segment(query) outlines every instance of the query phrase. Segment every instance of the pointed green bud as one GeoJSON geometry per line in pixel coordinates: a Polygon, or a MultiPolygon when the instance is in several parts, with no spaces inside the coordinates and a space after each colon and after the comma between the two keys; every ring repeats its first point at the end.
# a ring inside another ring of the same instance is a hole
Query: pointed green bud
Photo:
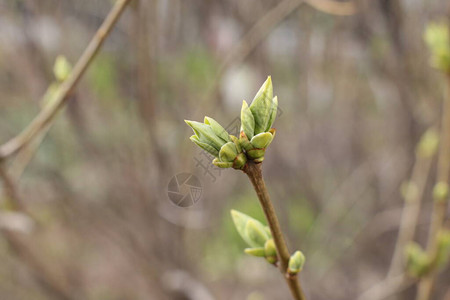
{"type": "Polygon", "coordinates": [[[209,125],[194,121],[185,120],[186,123],[192,128],[194,132],[197,136],[199,141],[208,144],[213,147],[219,151],[220,149],[225,143],[222,139],[217,136],[209,125]]]}
{"type": "Polygon", "coordinates": [[[439,143],[439,133],[434,128],[430,128],[423,134],[417,146],[416,152],[418,156],[425,158],[431,158],[437,152],[439,143]]]}
{"type": "Polygon", "coordinates": [[[218,122],[213,119],[209,117],[205,116],[204,121],[205,124],[209,125],[215,134],[219,137],[225,142],[230,142],[231,140],[228,133],[227,132],[218,122]]]}
{"type": "Polygon", "coordinates": [[[290,275],[294,275],[300,272],[302,269],[305,262],[305,257],[301,251],[297,251],[289,258],[288,272],[290,275]]]}
{"type": "Polygon", "coordinates": [[[257,93],[251,104],[249,108],[253,115],[255,122],[255,127],[254,134],[258,134],[263,132],[266,130],[269,120],[271,116],[271,112],[273,96],[273,89],[272,84],[271,77],[269,76],[257,93]]]}
{"type": "Polygon", "coordinates": [[[224,145],[221,148],[219,152],[219,157],[220,161],[225,162],[233,162],[236,157],[238,154],[236,146],[233,142],[229,142],[224,145]]]}
{"type": "Polygon", "coordinates": [[[255,135],[250,142],[254,148],[260,149],[264,149],[271,143],[273,139],[273,135],[269,132],[266,132],[255,135]]]}
{"type": "Polygon", "coordinates": [[[264,243],[262,245],[258,245],[253,242],[249,237],[246,230],[247,224],[249,221],[253,221],[259,229],[260,226],[266,235],[270,237],[270,235],[268,235],[264,225],[262,224],[257,220],[245,214],[235,210],[231,210],[231,214],[235,227],[242,238],[247,244],[253,247],[263,247],[264,243]]]}
{"type": "Polygon", "coordinates": [[[444,202],[447,200],[449,193],[449,188],[447,183],[445,182],[437,182],[433,189],[433,197],[435,201],[440,202],[444,202]]]}
{"type": "Polygon", "coordinates": [[[277,253],[275,244],[273,239],[270,239],[266,241],[264,245],[265,255],[266,260],[270,263],[273,264],[277,262],[277,253]]]}
{"type": "Polygon", "coordinates": [[[278,100],[277,96],[275,96],[272,101],[271,113],[270,116],[268,124],[265,131],[269,131],[275,120],[277,114],[278,106],[278,100]]]}
{"type": "Polygon", "coordinates": [[[217,150],[213,147],[208,144],[204,143],[199,141],[197,136],[195,135],[194,135],[190,137],[190,140],[203,149],[214,156],[217,157],[219,156],[219,151],[217,150]]]}
{"type": "Polygon", "coordinates": [[[265,252],[264,248],[260,247],[256,247],[258,248],[248,248],[244,249],[244,252],[249,255],[259,257],[263,257],[265,256],[265,252]]]}
{"type": "Polygon", "coordinates": [[[219,160],[216,158],[215,158],[212,163],[216,166],[220,168],[229,168],[233,167],[233,162],[223,162],[219,160]]]}
{"type": "Polygon", "coordinates": [[[263,247],[265,243],[270,237],[269,237],[264,229],[264,225],[259,222],[260,221],[252,220],[248,220],[245,228],[245,232],[251,243],[250,245],[254,247],[263,247]]]}
{"type": "Polygon", "coordinates": [[[253,115],[248,106],[247,102],[244,100],[242,105],[241,114],[241,131],[243,131],[250,140],[253,137],[255,128],[255,121],[253,115]]]}
{"type": "Polygon", "coordinates": [[[56,59],[53,68],[53,72],[55,77],[58,82],[61,82],[67,79],[71,72],[72,68],[71,64],[69,62],[63,55],[59,55],[56,59]]]}

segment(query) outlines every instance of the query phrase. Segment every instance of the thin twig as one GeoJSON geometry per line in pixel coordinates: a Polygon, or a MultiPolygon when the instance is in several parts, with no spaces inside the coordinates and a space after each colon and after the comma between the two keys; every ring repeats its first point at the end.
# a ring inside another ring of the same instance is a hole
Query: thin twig
{"type": "MultiPolygon", "coordinates": [[[[251,53],[277,25],[297,9],[301,5],[305,3],[319,10],[329,14],[342,15],[350,15],[358,12],[354,1],[341,2],[337,1],[327,0],[283,0],[271,9],[260,18],[256,22],[235,45],[229,52],[222,62],[215,77],[214,81],[200,102],[205,103],[213,99],[218,91],[222,78],[228,69],[233,66],[238,65],[248,57],[251,53]]],[[[197,105],[200,109],[203,105],[197,105]]]]}
{"type": "Polygon", "coordinates": [[[409,187],[415,186],[415,191],[411,192],[410,190],[406,191],[406,194],[404,198],[405,202],[400,223],[400,226],[394,252],[389,269],[387,277],[391,277],[401,273],[405,247],[409,242],[413,241],[420,213],[421,203],[426,186],[427,180],[429,176],[434,155],[430,156],[424,156],[418,151],[416,151],[416,158],[411,177],[411,179],[408,183],[409,187]]]}
{"type": "Polygon", "coordinates": [[[353,1],[345,2],[325,0],[304,0],[307,4],[318,10],[328,14],[342,16],[347,16],[355,14],[357,11],[357,7],[353,1]]]}
{"type": "MultiPolygon", "coordinates": [[[[447,86],[447,94],[443,101],[441,128],[437,172],[437,182],[449,184],[450,158],[450,74],[447,74],[448,85],[447,86]]],[[[440,199],[434,201],[427,246],[427,254],[431,257],[435,257],[438,250],[438,243],[437,236],[444,224],[448,202],[448,198],[444,200],[440,199]]],[[[431,298],[432,291],[438,270],[433,270],[420,280],[416,300],[427,300],[431,298]]]]}
{"type": "Polygon", "coordinates": [[[247,175],[252,183],[264,212],[276,247],[279,258],[280,264],[279,263],[280,270],[285,278],[288,285],[295,300],[304,300],[305,298],[300,284],[296,276],[287,276],[288,265],[289,263],[290,253],[286,244],[275,210],[273,206],[262,175],[262,168],[260,163],[256,164],[252,162],[248,162],[243,170],[247,175]]]}
{"type": "Polygon", "coordinates": [[[67,80],[63,82],[55,93],[55,98],[52,104],[43,108],[40,112],[22,132],[0,147],[0,161],[4,160],[9,156],[13,155],[31,141],[54,117],[67,101],[68,96],[75,87],[99,50],[121,15],[127,5],[132,0],[118,0],[113,7],[101,26],[98,30],[81,56],[67,80]]]}
{"type": "Polygon", "coordinates": [[[386,298],[390,296],[411,286],[415,282],[413,279],[409,278],[404,274],[393,276],[384,280],[373,286],[358,297],[357,300],[381,300],[386,298]]]}

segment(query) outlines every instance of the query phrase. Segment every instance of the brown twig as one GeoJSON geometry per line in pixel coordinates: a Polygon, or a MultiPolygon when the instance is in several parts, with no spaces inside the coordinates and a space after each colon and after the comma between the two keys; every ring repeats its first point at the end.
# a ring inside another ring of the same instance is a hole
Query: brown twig
{"type": "MultiPolygon", "coordinates": [[[[437,183],[449,184],[450,158],[450,74],[447,74],[448,88],[447,94],[443,101],[440,140],[437,171],[437,183]]],[[[433,204],[433,208],[427,246],[427,254],[431,257],[435,257],[438,250],[438,242],[437,237],[444,224],[448,204],[448,200],[436,199],[433,204]]],[[[420,279],[416,300],[426,300],[430,299],[435,280],[436,280],[437,271],[435,267],[430,273],[420,279]]]]}
{"type": "Polygon", "coordinates": [[[305,298],[300,284],[296,276],[287,276],[287,273],[290,255],[288,248],[284,239],[283,235],[275,210],[273,206],[262,175],[262,163],[257,164],[250,161],[245,165],[244,171],[249,178],[256,192],[265,215],[276,247],[280,262],[279,266],[280,270],[285,277],[287,283],[295,300],[304,300],[305,298]]]}
{"type": "Polygon", "coordinates": [[[421,203],[424,193],[430,172],[433,159],[435,153],[430,153],[430,155],[425,155],[420,152],[420,142],[416,152],[416,158],[410,181],[408,183],[408,189],[404,197],[405,204],[402,213],[399,230],[394,252],[389,269],[387,277],[398,275],[402,272],[402,263],[404,255],[405,246],[410,242],[413,241],[420,213],[421,203]],[[409,189],[414,187],[414,192],[409,189]]]}
{"type": "Polygon", "coordinates": [[[8,157],[15,154],[32,140],[54,117],[67,101],[68,96],[75,87],[99,50],[106,38],[109,34],[127,5],[132,0],[118,0],[113,7],[101,26],[98,30],[81,56],[67,80],[63,82],[55,93],[55,98],[51,105],[44,107],[40,112],[22,132],[0,147],[0,161],[4,160],[8,157]]]}

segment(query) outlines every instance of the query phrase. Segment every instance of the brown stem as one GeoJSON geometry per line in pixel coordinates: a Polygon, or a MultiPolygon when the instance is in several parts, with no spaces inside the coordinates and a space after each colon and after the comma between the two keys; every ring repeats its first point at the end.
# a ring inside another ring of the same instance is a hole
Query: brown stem
{"type": "Polygon", "coordinates": [[[304,295],[300,284],[296,276],[288,276],[287,272],[290,255],[288,248],[284,239],[282,231],[268,192],[262,175],[262,170],[261,163],[256,163],[249,161],[244,168],[244,171],[249,178],[256,192],[264,212],[277,250],[278,258],[280,262],[279,266],[280,270],[284,276],[294,299],[299,300],[304,300],[306,299],[304,295]]]}

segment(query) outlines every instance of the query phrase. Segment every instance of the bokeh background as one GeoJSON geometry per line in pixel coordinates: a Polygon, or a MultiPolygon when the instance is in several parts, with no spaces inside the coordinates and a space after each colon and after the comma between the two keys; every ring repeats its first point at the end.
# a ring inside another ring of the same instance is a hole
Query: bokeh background
{"type": "MultiPolygon", "coordinates": [[[[77,299],[116,300],[140,299],[207,300],[217,299],[256,300],[290,299],[289,292],[277,270],[260,259],[243,255],[245,245],[233,227],[229,211],[233,208],[263,220],[262,212],[247,177],[239,171],[214,169],[189,138],[192,132],[183,119],[202,120],[206,114],[232,129],[237,127],[242,99],[250,101],[269,74],[281,107],[275,125],[278,132],[264,160],[264,174],[291,249],[302,249],[308,260],[300,276],[309,299],[355,299],[385,278],[392,257],[403,204],[400,185],[411,176],[417,142],[424,131],[438,122],[446,82],[443,75],[429,67],[429,54],[422,37],[426,23],[448,17],[448,1],[358,0],[356,14],[339,17],[295,0],[231,0],[227,1],[133,0],[61,113],[21,177],[14,181],[18,195],[36,221],[34,226],[3,214],[2,227],[18,226],[20,233],[0,238],[0,299],[77,299]],[[194,174],[202,184],[202,198],[191,208],[178,208],[168,199],[167,190],[171,177],[184,172],[194,174]]],[[[13,0],[0,2],[0,140],[2,144],[20,132],[41,109],[43,96],[54,77],[52,69],[56,57],[62,54],[74,65],[114,2],[105,0],[13,0]]],[[[431,190],[436,171],[433,163],[425,191],[416,241],[425,244],[431,209],[431,190]]],[[[449,269],[440,274],[434,299],[450,299],[449,269]]],[[[387,299],[412,299],[416,288],[411,285],[387,299]]]]}

